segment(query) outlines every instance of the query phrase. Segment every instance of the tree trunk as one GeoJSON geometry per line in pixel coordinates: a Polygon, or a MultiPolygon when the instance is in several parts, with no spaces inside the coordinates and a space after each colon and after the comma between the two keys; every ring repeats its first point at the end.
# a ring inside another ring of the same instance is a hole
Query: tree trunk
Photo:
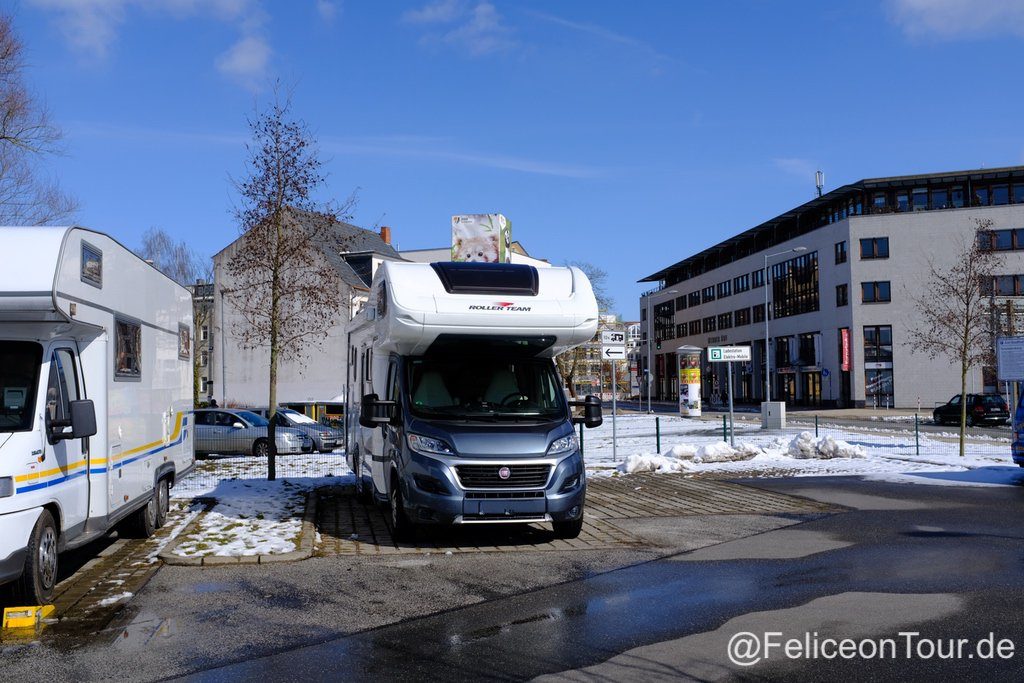
{"type": "Polygon", "coordinates": [[[280,308],[280,289],[279,276],[280,268],[277,258],[280,253],[280,247],[282,235],[280,213],[274,217],[276,234],[275,249],[275,260],[272,266],[270,328],[270,358],[269,381],[268,416],[268,480],[272,481],[276,479],[276,456],[277,452],[276,437],[276,420],[278,361],[278,347],[280,308]]]}
{"type": "Polygon", "coordinates": [[[960,457],[964,457],[965,453],[965,439],[966,425],[967,405],[966,384],[968,369],[968,361],[966,357],[962,358],[961,369],[961,410],[959,434],[959,453],[960,457]]]}

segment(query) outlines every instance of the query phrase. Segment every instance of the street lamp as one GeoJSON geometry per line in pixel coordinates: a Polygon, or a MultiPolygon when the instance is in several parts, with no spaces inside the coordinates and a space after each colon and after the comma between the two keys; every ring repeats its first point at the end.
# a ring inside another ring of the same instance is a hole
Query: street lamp
{"type": "MultiPolygon", "coordinates": [[[[653,384],[653,361],[652,363],[654,330],[653,321],[653,308],[651,299],[653,292],[647,292],[648,316],[647,315],[648,330],[648,337],[647,341],[648,349],[648,364],[646,372],[647,382],[648,406],[648,414],[652,413],[651,400],[651,388],[653,384]]],[[[663,291],[660,293],[671,294],[675,294],[679,291],[674,289],[663,291]]]]}
{"type": "Polygon", "coordinates": [[[807,251],[806,247],[801,246],[787,250],[764,255],[763,280],[763,285],[765,289],[765,301],[764,314],[765,336],[765,402],[771,401],[770,380],[769,328],[768,324],[769,320],[768,309],[769,305],[768,282],[768,260],[771,258],[792,253],[797,253],[807,251]]]}

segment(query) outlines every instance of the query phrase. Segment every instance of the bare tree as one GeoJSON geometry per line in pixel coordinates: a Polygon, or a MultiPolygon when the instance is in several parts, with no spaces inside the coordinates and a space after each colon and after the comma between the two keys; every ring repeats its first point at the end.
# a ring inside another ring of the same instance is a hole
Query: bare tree
{"type": "MultiPolygon", "coordinates": [[[[600,320],[598,334],[596,340],[569,350],[557,356],[556,361],[560,373],[567,386],[572,397],[576,399],[576,376],[587,364],[589,354],[593,355],[593,344],[600,341],[600,331],[608,326],[600,320]]],[[[593,264],[585,262],[570,262],[565,265],[578,267],[590,280],[598,305],[599,314],[608,313],[614,304],[614,300],[607,294],[606,286],[607,272],[593,264]]]]}
{"type": "Polygon", "coordinates": [[[62,133],[51,121],[47,110],[30,92],[23,79],[25,66],[23,45],[15,33],[11,16],[0,14],[0,224],[33,225],[49,224],[65,220],[78,209],[77,202],[59,189],[56,182],[42,173],[38,166],[42,158],[59,152],[62,133]]]}
{"type": "Polygon", "coordinates": [[[200,403],[202,390],[201,376],[202,368],[201,329],[210,330],[213,310],[212,289],[213,268],[211,260],[202,256],[183,240],[176,240],[161,228],[152,227],[143,234],[141,246],[135,250],[140,257],[150,262],[164,274],[192,291],[193,299],[193,398],[196,405],[200,403]]]}
{"type": "Polygon", "coordinates": [[[991,291],[993,274],[1004,264],[1001,256],[992,249],[991,221],[976,219],[976,234],[970,244],[962,241],[953,265],[941,268],[929,259],[929,277],[917,291],[925,293],[913,297],[921,320],[908,332],[912,351],[926,353],[932,358],[944,357],[959,365],[961,384],[961,409],[959,433],[959,454],[964,457],[967,414],[966,388],[968,371],[980,363],[991,362],[993,348],[991,291]]]}
{"type": "Polygon", "coordinates": [[[276,412],[278,367],[282,360],[303,364],[305,350],[320,345],[345,310],[339,274],[323,255],[327,251],[341,252],[345,249],[334,226],[341,217],[348,218],[356,200],[354,194],[338,208],[316,202],[314,194],[326,181],[314,139],[305,123],[292,117],[290,100],[275,90],[272,103],[248,122],[253,137],[248,146],[247,177],[233,182],[241,199],[234,212],[242,238],[226,267],[235,284],[227,299],[242,319],[233,331],[245,348],[269,347],[268,405],[270,424],[268,439],[268,479],[276,478],[274,417],[276,412]]]}

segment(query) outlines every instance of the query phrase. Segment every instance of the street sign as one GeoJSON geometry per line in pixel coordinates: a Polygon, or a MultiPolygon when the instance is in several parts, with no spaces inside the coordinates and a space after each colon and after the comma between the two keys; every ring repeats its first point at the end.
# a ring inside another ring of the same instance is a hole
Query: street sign
{"type": "Polygon", "coordinates": [[[826,378],[828,378],[831,374],[829,369],[824,367],[821,371],[821,375],[826,378]]]}
{"type": "Polygon", "coordinates": [[[601,343],[606,346],[615,345],[625,345],[625,333],[621,331],[611,330],[601,330],[601,343]]]}
{"type": "Polygon", "coordinates": [[[997,342],[997,373],[999,381],[1024,381],[1024,337],[998,337],[997,342]]]}
{"type": "Polygon", "coordinates": [[[752,361],[751,346],[728,346],[726,347],[708,347],[708,360],[711,362],[721,362],[752,361]]]}
{"type": "Polygon", "coordinates": [[[624,345],[617,345],[615,346],[602,346],[602,360],[622,360],[626,359],[626,351],[624,345]]]}

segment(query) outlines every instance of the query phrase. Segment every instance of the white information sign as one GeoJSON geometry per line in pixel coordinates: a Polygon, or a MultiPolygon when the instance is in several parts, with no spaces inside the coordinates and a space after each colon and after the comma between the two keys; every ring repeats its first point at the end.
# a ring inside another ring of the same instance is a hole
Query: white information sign
{"type": "Polygon", "coordinates": [[[997,373],[999,381],[1024,381],[1024,337],[998,337],[997,342],[997,373]]]}
{"type": "Polygon", "coordinates": [[[743,362],[752,361],[751,346],[727,346],[725,347],[708,347],[708,360],[711,362],[743,362]]]}
{"type": "Polygon", "coordinates": [[[616,346],[602,346],[602,360],[626,360],[626,350],[624,345],[618,345],[616,346]]]}
{"type": "Polygon", "coordinates": [[[606,346],[619,345],[625,345],[625,333],[621,331],[611,330],[601,330],[601,343],[606,346]]]}

